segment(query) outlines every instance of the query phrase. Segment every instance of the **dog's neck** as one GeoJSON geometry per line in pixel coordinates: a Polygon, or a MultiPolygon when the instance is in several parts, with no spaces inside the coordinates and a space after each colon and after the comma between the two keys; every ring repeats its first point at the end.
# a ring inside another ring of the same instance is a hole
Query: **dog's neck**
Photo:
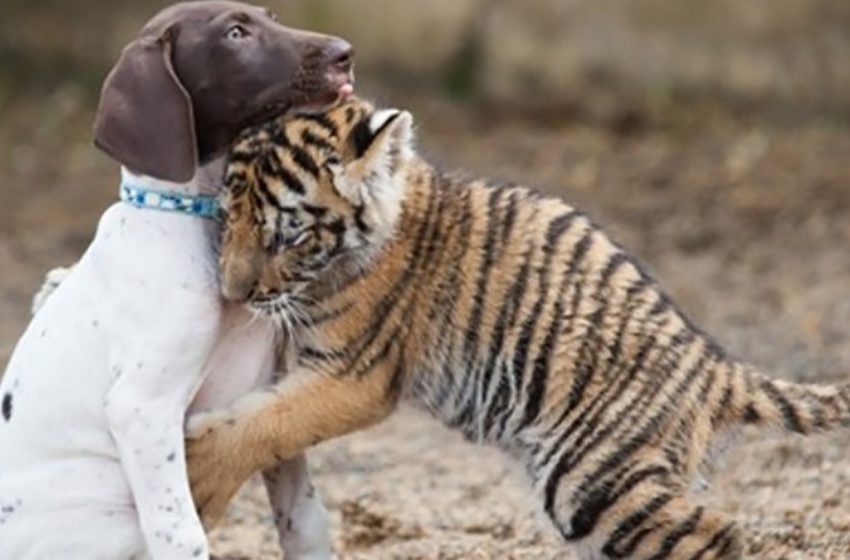
{"type": "Polygon", "coordinates": [[[226,156],[221,156],[197,168],[193,178],[185,183],[175,183],[144,175],[137,174],[122,166],[121,170],[122,178],[131,180],[137,186],[156,191],[165,192],[171,192],[184,195],[218,195],[223,185],[223,175],[226,156]]]}

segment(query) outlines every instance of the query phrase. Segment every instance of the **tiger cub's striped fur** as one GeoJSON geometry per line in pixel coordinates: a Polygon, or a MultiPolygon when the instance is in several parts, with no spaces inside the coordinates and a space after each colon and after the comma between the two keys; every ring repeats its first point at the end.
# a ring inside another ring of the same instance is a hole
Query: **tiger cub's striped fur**
{"type": "Polygon", "coordinates": [[[230,409],[197,418],[190,424],[192,478],[204,516],[215,519],[244,478],[316,443],[385,419],[400,399],[413,401],[473,440],[497,445],[524,464],[547,515],[584,558],[738,558],[742,553],[741,537],[730,518],[695,501],[687,492],[708,451],[720,435],[741,424],[776,425],[801,434],[848,424],[850,389],[808,386],[773,380],[731,357],[686,319],[651,278],[595,224],[572,206],[522,187],[498,185],[439,172],[413,153],[409,113],[377,110],[364,101],[352,100],[324,115],[290,118],[253,131],[234,146],[228,171],[221,267],[224,294],[281,321],[289,335],[290,374],[272,390],[246,398],[230,409]]]}

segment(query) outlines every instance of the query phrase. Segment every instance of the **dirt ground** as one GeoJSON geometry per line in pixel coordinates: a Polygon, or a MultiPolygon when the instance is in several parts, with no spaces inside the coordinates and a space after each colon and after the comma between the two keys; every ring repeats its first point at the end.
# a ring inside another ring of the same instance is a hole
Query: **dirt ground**
{"type": "MultiPolygon", "coordinates": [[[[850,380],[850,129],[839,123],[815,120],[765,120],[707,105],[679,106],[659,114],[627,113],[607,120],[472,112],[442,102],[412,102],[420,123],[423,150],[439,163],[538,186],[583,207],[651,268],[687,313],[731,350],[783,378],[813,381],[850,380]]],[[[313,472],[331,515],[339,558],[400,559],[571,559],[538,515],[520,473],[494,450],[473,447],[414,411],[403,411],[380,427],[321,446],[312,453],[313,472]]],[[[87,136],[91,114],[78,91],[66,89],[39,103],[20,103],[0,116],[0,364],[4,363],[26,321],[29,301],[46,269],[75,260],[90,238],[99,213],[115,196],[116,169],[89,146],[87,136]]],[[[718,470],[706,497],[734,515],[748,532],[748,548],[753,557],[773,559],[850,559],[850,451],[845,434],[810,439],[746,432],[718,470]]],[[[226,524],[213,535],[215,552],[261,559],[278,558],[270,513],[257,483],[250,484],[234,504],[226,524]]]]}

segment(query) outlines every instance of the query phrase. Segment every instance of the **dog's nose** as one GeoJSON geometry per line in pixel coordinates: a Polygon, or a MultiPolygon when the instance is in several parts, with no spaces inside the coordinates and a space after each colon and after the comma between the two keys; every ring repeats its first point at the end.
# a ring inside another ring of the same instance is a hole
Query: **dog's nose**
{"type": "Polygon", "coordinates": [[[326,48],[326,54],[329,65],[335,70],[341,73],[348,73],[352,70],[354,63],[354,50],[351,44],[344,40],[339,38],[334,38],[326,48]]]}

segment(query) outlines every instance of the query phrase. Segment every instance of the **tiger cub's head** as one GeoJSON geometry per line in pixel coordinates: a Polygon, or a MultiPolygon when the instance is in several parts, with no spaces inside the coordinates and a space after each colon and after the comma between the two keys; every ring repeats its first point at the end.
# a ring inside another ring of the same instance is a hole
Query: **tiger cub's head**
{"type": "Polygon", "coordinates": [[[222,292],[231,301],[250,301],[257,309],[271,313],[278,311],[341,259],[350,263],[365,262],[393,233],[401,211],[405,182],[403,176],[407,164],[412,158],[412,116],[407,112],[390,109],[379,110],[364,100],[353,98],[324,114],[289,116],[248,131],[239,138],[231,150],[225,177],[225,189],[222,204],[226,217],[223,231],[220,261],[222,292]]]}

